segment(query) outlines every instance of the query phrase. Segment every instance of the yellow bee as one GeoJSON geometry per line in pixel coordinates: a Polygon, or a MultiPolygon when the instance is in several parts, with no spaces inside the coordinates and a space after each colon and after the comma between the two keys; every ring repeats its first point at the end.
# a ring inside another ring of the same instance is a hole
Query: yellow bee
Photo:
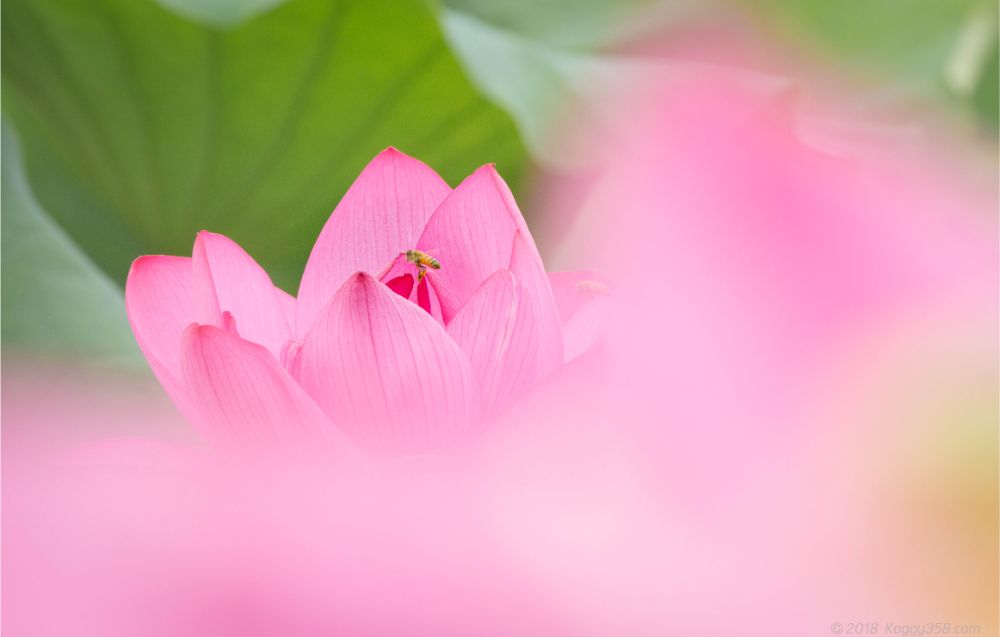
{"type": "Polygon", "coordinates": [[[405,254],[407,261],[415,265],[418,270],[418,283],[425,277],[427,268],[435,269],[436,270],[441,268],[441,264],[438,260],[426,253],[415,249],[412,249],[400,254],[405,254]]]}

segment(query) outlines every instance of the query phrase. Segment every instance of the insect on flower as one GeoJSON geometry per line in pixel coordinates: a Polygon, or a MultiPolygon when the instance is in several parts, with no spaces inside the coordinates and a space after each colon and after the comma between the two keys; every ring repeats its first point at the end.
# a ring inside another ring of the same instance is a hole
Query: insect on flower
{"type": "Polygon", "coordinates": [[[403,253],[408,261],[416,266],[418,270],[418,283],[425,277],[427,268],[438,270],[441,266],[440,262],[430,255],[422,251],[414,249],[410,249],[403,253]]]}

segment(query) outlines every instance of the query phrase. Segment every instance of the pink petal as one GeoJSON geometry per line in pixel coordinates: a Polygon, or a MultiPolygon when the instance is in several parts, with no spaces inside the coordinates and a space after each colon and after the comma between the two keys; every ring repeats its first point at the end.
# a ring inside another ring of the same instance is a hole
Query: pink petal
{"type": "Polygon", "coordinates": [[[279,305],[286,319],[286,323],[290,326],[294,326],[295,322],[296,304],[296,298],[280,288],[275,287],[274,292],[277,297],[279,305]]]}
{"type": "Polygon", "coordinates": [[[537,251],[529,236],[520,231],[515,234],[509,263],[509,267],[523,291],[526,303],[533,314],[539,335],[538,363],[540,377],[545,377],[558,369],[563,363],[563,336],[558,312],[552,289],[537,251]]]}
{"type": "Polygon", "coordinates": [[[367,274],[359,272],[346,282],[323,311],[304,340],[295,369],[296,378],[331,418],[362,446],[381,449],[406,449],[423,448],[458,438],[470,425],[475,388],[467,358],[438,323],[424,311],[396,294],[367,274]]]}
{"type": "Polygon", "coordinates": [[[286,317],[287,300],[283,299],[267,274],[237,243],[222,235],[203,231],[198,234],[193,253],[196,297],[200,305],[198,323],[220,325],[214,318],[212,304],[214,299],[218,311],[230,313],[235,320],[236,329],[241,337],[264,346],[278,357],[283,346],[291,337],[291,325],[286,317]]]}
{"type": "Polygon", "coordinates": [[[444,201],[432,215],[417,244],[417,248],[431,254],[441,262],[442,269],[430,273],[442,299],[446,323],[490,275],[509,266],[512,242],[516,232],[522,231],[534,249],[524,220],[508,188],[491,164],[480,168],[462,182],[444,201]]]}
{"type": "Polygon", "coordinates": [[[192,250],[192,286],[195,309],[194,322],[219,326],[223,326],[224,320],[211,270],[211,264],[206,253],[207,249],[204,242],[200,240],[200,232],[192,250]]]}
{"type": "Polygon", "coordinates": [[[501,410],[519,397],[538,377],[539,326],[523,291],[509,271],[498,271],[486,280],[449,323],[447,331],[470,359],[474,376],[479,384],[481,397],[487,413],[494,413],[501,410]]]}
{"type": "Polygon", "coordinates": [[[197,313],[193,287],[192,262],[191,258],[170,256],[141,256],[133,262],[126,281],[125,296],[127,315],[138,344],[158,380],[185,416],[191,415],[181,378],[180,350],[182,332],[195,318],[197,313]]]}
{"type": "Polygon", "coordinates": [[[600,282],[602,275],[594,271],[571,271],[567,272],[548,273],[549,278],[554,294],[562,325],[564,348],[564,361],[568,362],[590,349],[602,334],[607,324],[611,307],[610,297],[606,286],[600,282]]]}
{"type": "Polygon", "coordinates": [[[209,439],[225,446],[271,447],[276,443],[313,444],[322,441],[337,445],[339,434],[315,403],[284,370],[268,350],[217,327],[194,324],[185,331],[183,339],[182,364],[184,381],[199,410],[197,423],[209,439]]]}
{"type": "Polygon", "coordinates": [[[315,244],[305,269],[300,287],[296,333],[301,336],[307,332],[318,315],[333,295],[350,275],[357,271],[375,272],[399,252],[416,247],[417,240],[432,213],[450,192],[448,185],[427,165],[392,148],[388,148],[370,162],[348,190],[325,225],[315,244]]]}

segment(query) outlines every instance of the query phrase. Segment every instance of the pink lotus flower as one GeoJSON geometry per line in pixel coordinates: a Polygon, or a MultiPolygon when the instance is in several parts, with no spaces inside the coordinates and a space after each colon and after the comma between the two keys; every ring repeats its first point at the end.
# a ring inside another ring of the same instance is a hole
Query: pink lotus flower
{"type": "Polygon", "coordinates": [[[477,170],[453,190],[424,163],[389,147],[369,163],[336,208],[312,249],[296,299],[274,286],[266,272],[231,239],[214,233],[199,232],[191,257],[142,256],[133,263],[126,285],[127,310],[135,336],[155,375],[182,412],[210,439],[222,445],[305,441],[338,445],[343,434],[365,449],[419,449],[457,441],[563,364],[565,351],[575,356],[594,338],[586,312],[577,326],[572,319],[593,295],[593,286],[577,286],[585,274],[563,273],[550,279],[512,194],[491,164],[477,170]]]}

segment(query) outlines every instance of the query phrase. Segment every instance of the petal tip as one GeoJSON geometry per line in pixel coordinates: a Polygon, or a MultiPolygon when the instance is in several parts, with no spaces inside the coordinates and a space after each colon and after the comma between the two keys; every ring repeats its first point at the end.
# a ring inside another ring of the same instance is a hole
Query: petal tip
{"type": "Polygon", "coordinates": [[[133,273],[137,272],[147,266],[154,255],[142,255],[135,258],[130,265],[128,274],[128,278],[132,277],[133,273]]]}
{"type": "Polygon", "coordinates": [[[133,260],[129,268],[128,277],[148,269],[157,267],[162,264],[178,261],[187,261],[190,257],[181,257],[169,255],[140,255],[133,260]]]}
{"type": "Polygon", "coordinates": [[[225,235],[204,229],[201,229],[196,234],[196,239],[195,243],[203,242],[222,239],[232,241],[225,235]]]}
{"type": "Polygon", "coordinates": [[[367,290],[376,289],[382,285],[374,276],[367,272],[363,271],[357,271],[347,279],[343,287],[348,288],[359,288],[367,290]]]}
{"type": "Polygon", "coordinates": [[[389,145],[374,157],[373,161],[379,160],[396,161],[420,161],[415,158],[400,150],[394,146],[389,145]]]}
{"type": "Polygon", "coordinates": [[[482,175],[499,176],[495,163],[491,162],[483,165],[476,169],[473,173],[473,175],[482,175]]]}
{"type": "Polygon", "coordinates": [[[206,244],[210,241],[212,237],[211,233],[204,229],[197,231],[192,249],[192,255],[193,257],[201,253],[203,257],[208,248],[206,244]]]}
{"type": "Polygon", "coordinates": [[[498,171],[495,163],[487,163],[478,168],[467,178],[470,182],[478,184],[481,183],[490,184],[502,195],[506,197],[506,193],[510,192],[509,187],[498,171]]]}

